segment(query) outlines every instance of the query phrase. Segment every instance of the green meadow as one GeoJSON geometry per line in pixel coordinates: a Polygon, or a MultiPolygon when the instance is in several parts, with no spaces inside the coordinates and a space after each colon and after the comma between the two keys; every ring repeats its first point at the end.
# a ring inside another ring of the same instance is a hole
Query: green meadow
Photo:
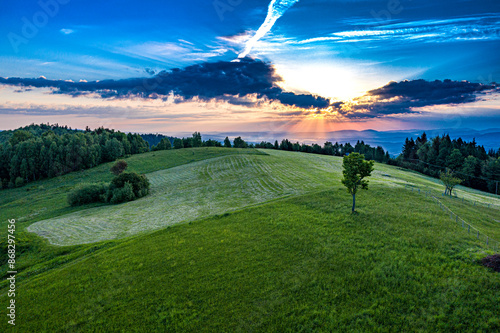
{"type": "MultiPolygon", "coordinates": [[[[337,157],[271,150],[213,148],[194,148],[145,153],[128,158],[129,170],[146,174],[151,183],[151,194],[136,201],[115,205],[95,204],[71,208],[66,201],[66,194],[82,182],[111,181],[110,164],[0,192],[0,244],[6,249],[7,220],[15,217],[17,228],[16,327],[11,327],[5,318],[0,321],[0,331],[37,332],[298,332],[321,331],[397,332],[472,331],[492,332],[500,330],[500,274],[480,265],[479,260],[494,250],[455,223],[429,196],[405,188],[405,184],[429,191],[462,218],[495,239],[500,240],[500,206],[473,206],[472,201],[499,205],[500,200],[491,195],[459,186],[456,194],[471,201],[462,203],[460,199],[439,196],[443,189],[438,180],[392,166],[376,164],[368,190],[357,194],[357,214],[350,214],[352,199],[340,182],[342,175],[342,159],[337,157]]],[[[8,303],[7,265],[3,258],[0,285],[0,304],[4,309],[8,303]]]]}

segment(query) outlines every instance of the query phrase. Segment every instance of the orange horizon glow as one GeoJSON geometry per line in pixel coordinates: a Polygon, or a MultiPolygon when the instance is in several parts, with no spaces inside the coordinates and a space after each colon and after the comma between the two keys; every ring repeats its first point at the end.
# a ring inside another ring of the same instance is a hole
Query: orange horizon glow
{"type": "Polygon", "coordinates": [[[36,89],[19,93],[14,91],[19,87],[0,86],[0,112],[3,108],[1,130],[14,129],[34,123],[57,123],[80,129],[87,127],[94,128],[103,126],[126,132],[155,133],[174,135],[181,133],[192,133],[196,131],[208,133],[225,132],[237,132],[290,133],[325,133],[343,130],[376,130],[380,131],[414,129],[409,120],[425,115],[444,118],[446,114],[471,114],[471,110],[485,109],[485,113],[498,113],[498,97],[459,106],[440,105],[418,109],[419,113],[394,115],[385,117],[381,116],[375,118],[349,119],[345,114],[356,100],[347,101],[340,112],[331,107],[320,110],[313,109],[307,110],[283,105],[277,102],[263,102],[252,107],[231,104],[219,101],[186,101],[178,104],[170,101],[135,99],[106,100],[93,97],[74,97],[58,94],[51,94],[49,89],[36,89]]]}

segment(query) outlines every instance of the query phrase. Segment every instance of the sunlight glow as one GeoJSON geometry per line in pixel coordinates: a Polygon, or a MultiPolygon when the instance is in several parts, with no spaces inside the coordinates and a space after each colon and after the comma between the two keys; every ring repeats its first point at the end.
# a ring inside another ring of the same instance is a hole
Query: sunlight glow
{"type": "Polygon", "coordinates": [[[285,80],[279,85],[284,89],[288,91],[313,93],[321,96],[333,98],[340,100],[348,100],[360,96],[365,92],[364,85],[359,81],[357,73],[353,70],[347,67],[343,67],[330,64],[309,64],[305,65],[275,65],[277,73],[285,80]]]}

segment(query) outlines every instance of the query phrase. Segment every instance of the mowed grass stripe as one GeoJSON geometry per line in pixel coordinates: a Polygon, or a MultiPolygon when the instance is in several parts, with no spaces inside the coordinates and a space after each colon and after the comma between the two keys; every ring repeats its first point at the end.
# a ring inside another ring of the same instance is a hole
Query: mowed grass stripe
{"type": "Polygon", "coordinates": [[[150,197],[118,206],[110,206],[94,208],[57,219],[43,221],[30,226],[29,230],[41,234],[54,244],[61,245],[68,245],[80,243],[87,243],[97,240],[110,239],[130,235],[137,231],[153,230],[168,225],[207,216],[274,198],[278,196],[279,192],[270,190],[269,182],[263,187],[261,192],[247,191],[247,197],[240,191],[245,188],[244,177],[252,178],[254,174],[248,163],[244,163],[245,158],[241,156],[215,158],[209,161],[196,162],[189,165],[156,172],[148,175],[153,186],[150,197]],[[230,177],[213,176],[214,183],[209,181],[198,171],[207,164],[219,165],[225,163],[228,158],[231,163],[230,177]],[[85,224],[87,219],[91,216],[95,219],[104,219],[108,221],[114,226],[114,230],[103,230],[93,229],[92,234],[84,232],[80,223],[85,224]],[[66,227],[66,232],[59,235],[49,236],[58,233],[56,229],[66,227]],[[232,197],[228,204],[224,204],[223,197],[232,197]],[[207,188],[212,186],[211,190],[207,192],[207,188]],[[141,227],[133,226],[140,223],[141,227]]]}
{"type": "MultiPolygon", "coordinates": [[[[70,173],[56,178],[40,180],[19,188],[2,190],[0,194],[0,226],[5,226],[8,219],[16,218],[17,227],[23,229],[31,223],[55,217],[82,210],[82,207],[70,207],[67,202],[67,193],[80,184],[100,181],[109,182],[113,177],[109,170],[114,162],[110,162],[88,170],[70,173]]],[[[129,165],[128,171],[140,173],[149,173],[216,157],[243,154],[266,154],[260,150],[210,147],[196,148],[150,152],[131,156],[125,159],[129,165]]],[[[0,236],[5,236],[7,228],[1,227],[0,236]]]]}

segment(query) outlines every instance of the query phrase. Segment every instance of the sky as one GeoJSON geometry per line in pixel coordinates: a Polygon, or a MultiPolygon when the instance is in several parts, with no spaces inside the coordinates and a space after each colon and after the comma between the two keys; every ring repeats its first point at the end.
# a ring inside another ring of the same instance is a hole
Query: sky
{"type": "Polygon", "coordinates": [[[500,2],[488,0],[419,1],[413,0],[219,0],[147,1],[41,0],[2,2],[0,33],[0,129],[12,129],[32,123],[57,123],[79,128],[104,126],[124,131],[164,133],[246,131],[275,132],[324,132],[351,129],[357,130],[372,129],[379,130],[459,128],[487,129],[500,127],[500,72],[500,2]]]}

